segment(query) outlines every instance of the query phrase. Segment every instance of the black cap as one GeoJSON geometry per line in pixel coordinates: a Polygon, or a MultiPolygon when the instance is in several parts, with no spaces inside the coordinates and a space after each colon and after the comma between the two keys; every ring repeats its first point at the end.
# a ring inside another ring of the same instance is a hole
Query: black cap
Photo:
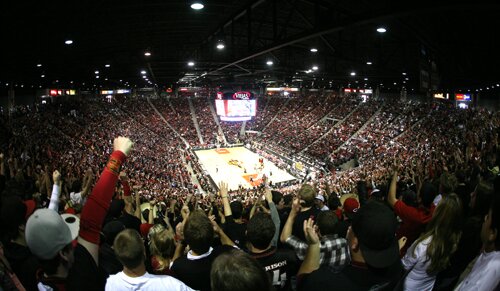
{"type": "Polygon", "coordinates": [[[399,249],[396,237],[397,221],[394,213],[387,206],[376,201],[372,201],[360,207],[352,221],[352,230],[357,238],[364,259],[367,264],[376,268],[385,268],[390,266],[399,260],[399,249]]]}

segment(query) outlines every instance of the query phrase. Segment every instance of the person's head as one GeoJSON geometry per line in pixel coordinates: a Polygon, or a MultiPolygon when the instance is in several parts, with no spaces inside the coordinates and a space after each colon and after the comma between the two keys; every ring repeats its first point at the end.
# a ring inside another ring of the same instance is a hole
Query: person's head
{"type": "Polygon", "coordinates": [[[451,255],[456,249],[460,238],[462,226],[462,206],[460,200],[455,193],[453,193],[446,196],[445,195],[436,208],[430,221],[427,226],[426,230],[415,243],[418,243],[432,236],[432,239],[430,243],[427,247],[426,254],[428,258],[430,258],[431,263],[427,270],[427,274],[434,274],[444,269],[448,266],[451,255]]]}
{"type": "Polygon", "coordinates": [[[477,186],[473,193],[471,194],[471,198],[470,205],[472,209],[472,214],[476,216],[484,217],[489,211],[491,202],[493,198],[494,190],[493,184],[486,181],[480,181],[477,186]]]}
{"type": "Polygon", "coordinates": [[[235,290],[242,291],[253,291],[257,290],[262,291],[269,291],[273,290],[269,277],[261,265],[256,260],[240,250],[233,250],[219,255],[213,262],[210,274],[211,282],[211,289],[219,291],[231,291],[235,290]]]}
{"type": "Polygon", "coordinates": [[[16,196],[8,196],[2,199],[2,203],[0,209],[0,229],[2,229],[2,235],[1,239],[5,241],[9,241],[15,239],[20,235],[24,235],[26,220],[33,211],[35,207],[34,201],[29,199],[29,202],[23,201],[20,197],[16,196]]]}
{"type": "Polygon", "coordinates": [[[420,192],[419,199],[422,206],[428,209],[430,209],[431,205],[432,205],[433,201],[437,195],[438,191],[437,189],[432,183],[428,182],[424,182],[422,185],[420,192]]]}
{"type": "Polygon", "coordinates": [[[246,233],[247,239],[253,247],[260,250],[264,250],[268,248],[274,235],[276,229],[274,224],[269,214],[261,212],[254,215],[250,220],[247,225],[247,231],[246,233]]]}
{"type": "Polygon", "coordinates": [[[114,220],[105,224],[105,225],[102,230],[103,237],[104,239],[103,241],[107,244],[111,246],[114,242],[114,240],[118,234],[119,233],[125,229],[125,225],[120,221],[116,220],[114,220]]]}
{"type": "Polygon", "coordinates": [[[401,196],[402,200],[406,205],[414,207],[418,207],[418,201],[416,193],[413,190],[407,189],[403,191],[402,190],[401,196]]]}
{"type": "Polygon", "coordinates": [[[338,196],[336,195],[330,195],[328,199],[327,206],[328,206],[330,210],[336,210],[337,208],[342,206],[342,204],[338,196]]]}
{"type": "Polygon", "coordinates": [[[316,224],[318,227],[319,231],[322,236],[327,235],[335,234],[336,224],[338,223],[338,219],[334,212],[328,211],[321,211],[318,215],[316,219],[316,224]]]}
{"type": "Polygon", "coordinates": [[[360,206],[359,201],[352,197],[348,197],[344,202],[343,208],[344,212],[348,219],[352,219],[356,212],[359,210],[360,206]]]}
{"type": "Polygon", "coordinates": [[[189,216],[184,226],[183,232],[185,241],[189,246],[192,251],[199,255],[206,253],[209,249],[214,236],[214,231],[211,222],[204,212],[200,210],[194,210],[189,216]]]}
{"type": "Polygon", "coordinates": [[[136,230],[130,229],[125,229],[117,235],[113,244],[114,251],[117,258],[124,267],[130,269],[134,269],[144,264],[146,256],[144,244],[142,239],[140,235],[136,230]]]}
{"type": "Polygon", "coordinates": [[[239,219],[242,217],[243,209],[243,204],[239,201],[234,201],[230,203],[230,207],[232,212],[232,215],[234,219],[239,219]]]}
{"type": "Polygon", "coordinates": [[[25,233],[26,237],[26,242],[30,250],[39,260],[45,273],[49,275],[56,273],[60,266],[68,270],[74,262],[72,241],[78,236],[78,227],[77,222],[72,215],[67,221],[56,212],[49,209],[39,209],[33,213],[27,221],[25,233]],[[72,223],[76,225],[69,226],[68,223],[72,223]],[[70,228],[73,228],[73,234],[70,228]]]}
{"type": "Polygon", "coordinates": [[[495,199],[491,205],[487,215],[485,216],[481,231],[481,239],[486,250],[489,251],[496,250],[496,251],[500,250],[500,236],[499,232],[500,228],[500,199],[495,199]]]}
{"type": "Polygon", "coordinates": [[[349,246],[353,255],[353,259],[362,258],[366,264],[374,268],[388,268],[399,260],[399,249],[395,234],[397,229],[397,222],[395,214],[385,205],[377,201],[369,201],[358,210],[352,221],[352,224],[348,231],[347,236],[349,246]]]}
{"type": "Polygon", "coordinates": [[[274,203],[278,209],[279,210],[283,209],[285,206],[285,202],[284,197],[282,193],[274,190],[272,190],[272,199],[274,203]]]}
{"type": "Polygon", "coordinates": [[[299,189],[298,196],[300,200],[302,207],[312,207],[314,204],[314,200],[316,196],[316,192],[314,188],[311,185],[307,184],[303,184],[301,188],[299,189]]]}
{"type": "Polygon", "coordinates": [[[173,258],[176,246],[175,241],[174,234],[170,231],[164,229],[157,233],[150,235],[150,242],[149,247],[151,255],[157,256],[160,265],[158,269],[161,270],[168,268],[168,265],[164,263],[173,258]]]}
{"type": "Polygon", "coordinates": [[[324,207],[325,203],[325,200],[323,195],[319,194],[315,197],[315,203],[316,207],[320,209],[324,207]]]}
{"type": "Polygon", "coordinates": [[[450,194],[454,192],[458,184],[458,181],[455,175],[451,174],[447,172],[445,172],[440,176],[439,183],[439,188],[440,194],[445,195],[446,195],[450,194]]]}

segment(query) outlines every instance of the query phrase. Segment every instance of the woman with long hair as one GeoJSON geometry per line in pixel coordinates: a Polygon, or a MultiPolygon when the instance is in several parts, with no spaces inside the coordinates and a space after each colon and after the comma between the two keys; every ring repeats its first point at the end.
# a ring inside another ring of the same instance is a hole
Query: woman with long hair
{"type": "Polygon", "coordinates": [[[176,245],[173,231],[169,227],[169,229],[164,228],[161,224],[157,224],[150,230],[149,235],[149,248],[151,256],[151,263],[153,270],[153,274],[171,275],[170,270],[170,266],[173,261],[176,245]]]}
{"type": "Polygon", "coordinates": [[[423,291],[428,290],[432,290],[435,282],[437,273],[446,268],[450,263],[450,257],[456,250],[461,235],[462,223],[462,208],[460,200],[456,194],[450,194],[441,200],[434,212],[432,218],[428,224],[425,231],[412,245],[402,260],[404,267],[408,273],[405,279],[404,290],[418,290],[423,291]]]}

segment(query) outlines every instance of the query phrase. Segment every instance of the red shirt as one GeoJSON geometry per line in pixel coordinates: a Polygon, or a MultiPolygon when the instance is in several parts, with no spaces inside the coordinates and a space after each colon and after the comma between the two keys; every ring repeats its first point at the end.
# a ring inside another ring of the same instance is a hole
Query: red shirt
{"type": "Polygon", "coordinates": [[[429,222],[436,206],[432,205],[430,211],[422,207],[418,207],[418,208],[406,205],[403,201],[399,200],[394,204],[394,210],[397,215],[401,218],[402,222],[397,232],[397,237],[398,239],[404,236],[407,237],[407,241],[404,247],[400,250],[401,255],[405,255],[406,251],[411,245],[420,235],[425,229],[426,224],[429,222]]]}

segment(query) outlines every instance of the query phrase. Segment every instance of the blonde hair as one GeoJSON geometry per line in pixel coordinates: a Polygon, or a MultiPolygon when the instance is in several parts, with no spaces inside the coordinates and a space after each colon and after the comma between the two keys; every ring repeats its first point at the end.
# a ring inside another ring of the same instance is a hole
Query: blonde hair
{"type": "Polygon", "coordinates": [[[176,246],[175,241],[174,234],[170,231],[169,231],[164,228],[163,230],[150,236],[150,244],[149,246],[151,255],[155,256],[157,260],[159,265],[155,271],[162,271],[169,268],[169,264],[174,255],[176,246]]]}
{"type": "MultiPolygon", "coordinates": [[[[426,261],[430,260],[430,264],[426,271],[429,275],[433,275],[445,269],[450,263],[450,257],[456,250],[461,236],[462,208],[461,202],[456,194],[451,194],[443,198],[435,209],[432,219],[428,224],[425,232],[419,237],[415,243],[415,245],[432,236],[431,241],[427,247],[426,254],[426,261]]],[[[414,251],[412,256],[416,256],[414,251]]]]}

